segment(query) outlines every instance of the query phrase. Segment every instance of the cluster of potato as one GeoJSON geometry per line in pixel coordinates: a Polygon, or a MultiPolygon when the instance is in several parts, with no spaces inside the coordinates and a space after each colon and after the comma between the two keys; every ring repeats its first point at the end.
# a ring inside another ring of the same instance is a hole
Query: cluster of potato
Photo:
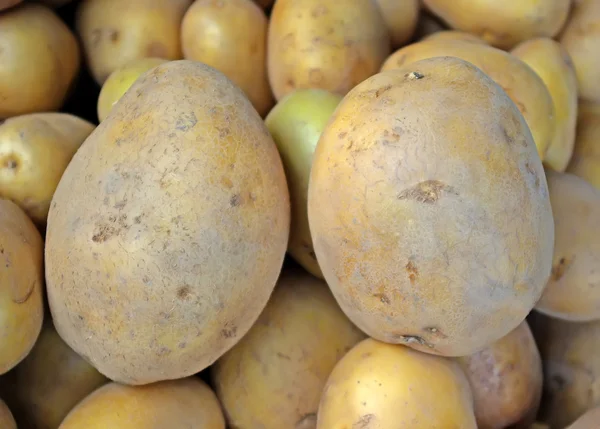
{"type": "Polygon", "coordinates": [[[86,0],[0,0],[0,265],[0,429],[168,428],[239,429],[476,429],[600,429],[600,0],[86,0]]]}

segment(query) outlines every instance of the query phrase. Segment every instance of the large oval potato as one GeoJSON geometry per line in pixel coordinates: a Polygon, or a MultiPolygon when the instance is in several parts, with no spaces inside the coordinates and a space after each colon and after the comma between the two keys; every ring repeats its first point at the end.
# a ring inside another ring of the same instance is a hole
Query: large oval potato
{"type": "Polygon", "coordinates": [[[523,62],[511,54],[484,44],[467,43],[455,40],[438,40],[432,39],[409,45],[397,51],[387,59],[382,67],[382,71],[398,68],[423,59],[439,56],[452,56],[460,58],[473,64],[494,80],[508,95],[517,106],[524,117],[532,133],[540,158],[544,161],[547,150],[554,138],[556,126],[554,119],[555,115],[555,110],[551,95],[543,81],[534,71],[523,62]]]}
{"type": "Polygon", "coordinates": [[[146,386],[126,386],[115,383],[109,383],[99,388],[84,399],[69,413],[58,429],[137,429],[160,428],[185,429],[190,428],[225,429],[225,420],[214,392],[196,376],[173,381],[165,381],[146,386]]]}
{"type": "Polygon", "coordinates": [[[41,331],[44,314],[43,291],[44,284],[43,265],[43,242],[40,234],[35,226],[23,211],[11,201],[0,199],[0,263],[2,267],[0,271],[0,345],[0,374],[6,373],[24,359],[33,347],[41,331]]]}
{"type": "Polygon", "coordinates": [[[51,9],[41,4],[28,3],[0,13],[0,119],[35,112],[58,110],[62,105],[77,75],[80,64],[80,53],[77,40],[72,32],[51,9]]]}
{"type": "Polygon", "coordinates": [[[392,48],[399,48],[411,40],[415,32],[419,18],[421,6],[419,0],[376,0],[388,29],[390,34],[392,48]]]}
{"type": "Polygon", "coordinates": [[[477,429],[473,409],[473,398],[467,379],[457,363],[443,358],[422,353],[403,346],[386,344],[369,338],[357,344],[338,362],[327,381],[319,407],[317,429],[347,428],[412,429],[449,428],[477,429]]]}
{"type": "Polygon", "coordinates": [[[10,410],[4,402],[0,398],[0,428],[5,429],[17,429],[16,423],[10,410]]]}
{"type": "Polygon", "coordinates": [[[558,34],[567,20],[572,0],[531,0],[509,1],[487,0],[424,0],[425,5],[435,14],[448,23],[451,27],[478,35],[492,45],[504,49],[508,49],[523,41],[537,37],[553,37],[558,34]]]}
{"type": "Polygon", "coordinates": [[[578,103],[577,80],[573,64],[566,50],[557,42],[548,38],[538,38],[529,40],[518,45],[511,53],[519,58],[528,65],[539,75],[546,85],[552,98],[555,110],[555,132],[544,158],[544,163],[557,171],[562,172],[566,169],[571,158],[575,141],[578,103]]]}
{"type": "Polygon", "coordinates": [[[64,113],[35,113],[10,118],[0,125],[0,193],[0,197],[14,201],[26,212],[35,223],[41,226],[45,225],[52,197],[63,173],[76,151],[93,130],[95,126],[89,122],[73,115],[64,113]]]}
{"type": "Polygon", "coordinates": [[[316,255],[325,278],[344,311],[356,325],[372,337],[385,342],[407,344],[422,351],[449,356],[462,356],[474,353],[509,333],[525,318],[541,294],[551,270],[554,227],[544,172],[525,120],[501,88],[475,66],[457,58],[443,57],[424,60],[374,76],[353,89],[341,102],[321,136],[315,152],[309,185],[308,214],[316,255]]]}
{"type": "Polygon", "coordinates": [[[600,190],[600,103],[580,102],[578,111],[577,132],[576,141],[571,161],[568,167],[567,172],[574,174],[584,179],[600,190]]]}
{"type": "Polygon", "coordinates": [[[475,354],[457,359],[463,369],[471,386],[474,398],[474,408],[478,429],[527,428],[534,422],[541,401],[543,379],[541,358],[533,336],[527,322],[523,321],[520,325],[504,337],[475,354]]]}
{"type": "Polygon", "coordinates": [[[377,72],[390,51],[390,36],[378,6],[371,0],[345,0],[325,3],[321,0],[278,0],[274,5],[270,19],[268,38],[268,54],[267,59],[269,81],[277,101],[295,89],[318,88],[344,95],[357,84],[377,72]]]}
{"type": "Polygon", "coordinates": [[[555,172],[550,170],[546,172],[555,225],[555,239],[552,274],[540,300],[536,305],[536,309],[553,317],[575,321],[587,321],[600,319],[600,272],[598,265],[600,258],[600,191],[584,180],[572,174],[555,172]]]}
{"type": "Polygon", "coordinates": [[[274,103],[267,76],[266,59],[268,20],[263,10],[251,0],[228,0],[224,1],[204,0],[195,0],[184,16],[181,31],[183,55],[188,59],[202,62],[222,72],[245,92],[260,115],[264,117],[274,103]]]}
{"type": "Polygon", "coordinates": [[[183,17],[192,0],[127,0],[84,0],[78,5],[76,23],[76,28],[81,40],[88,66],[95,80],[101,85],[113,71],[136,59],[148,57],[156,57],[172,60],[182,59],[180,28],[183,17]]]}
{"type": "Polygon", "coordinates": [[[314,427],[317,411],[323,388],[336,363],[357,343],[365,338],[365,334],[353,325],[343,313],[325,283],[311,276],[300,269],[284,271],[269,303],[250,332],[212,367],[215,389],[231,427],[273,429],[314,427]]]}
{"type": "Polygon", "coordinates": [[[263,310],[277,280],[286,251],[290,220],[289,195],[281,159],[266,126],[241,90],[217,70],[198,62],[177,60],[156,67],[139,78],[77,152],[56,189],[49,215],[46,240],[46,268],[48,297],[56,329],[67,344],[110,379],[129,384],[141,384],[191,375],[209,366],[247,332],[263,310]]]}
{"type": "Polygon", "coordinates": [[[600,421],[600,406],[595,408],[588,411],[574,422],[574,423],[566,429],[597,429],[600,421]]]}
{"type": "Polygon", "coordinates": [[[279,150],[286,173],[290,194],[292,212],[288,252],[302,267],[315,276],[322,279],[323,275],[316,259],[308,221],[307,208],[308,188],[311,168],[314,151],[320,136],[329,119],[343,97],[320,89],[300,89],[289,94],[279,101],[266,118],[265,122],[279,150]]]}
{"type": "Polygon", "coordinates": [[[583,0],[576,3],[574,10],[569,21],[561,35],[560,42],[568,52],[574,63],[578,81],[579,98],[600,103],[600,24],[600,2],[596,0],[583,0]]]}

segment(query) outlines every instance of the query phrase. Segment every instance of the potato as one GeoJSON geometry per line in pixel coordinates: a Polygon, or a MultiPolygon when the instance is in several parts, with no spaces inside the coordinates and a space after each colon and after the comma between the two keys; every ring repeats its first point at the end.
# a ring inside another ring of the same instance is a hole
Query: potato
{"type": "Polygon", "coordinates": [[[184,16],[181,29],[183,54],[186,59],[200,61],[217,69],[222,72],[244,91],[262,118],[268,113],[274,102],[267,76],[266,63],[266,45],[268,21],[264,11],[251,0],[229,0],[225,1],[203,0],[195,0],[184,16]]]}
{"type": "Polygon", "coordinates": [[[571,425],[566,429],[598,429],[598,423],[600,420],[600,406],[588,411],[571,425]]]}
{"type": "Polygon", "coordinates": [[[269,303],[250,332],[228,352],[217,361],[212,372],[216,392],[223,406],[230,427],[274,429],[314,427],[318,406],[323,388],[335,364],[357,343],[366,337],[344,315],[325,283],[298,269],[287,269],[282,275],[269,303]]]}
{"type": "Polygon", "coordinates": [[[560,42],[568,52],[575,66],[578,82],[579,98],[590,101],[600,102],[600,57],[599,51],[600,41],[600,27],[598,23],[600,19],[600,3],[596,0],[582,0],[575,5],[574,11],[560,38],[560,42]]]}
{"type": "Polygon", "coordinates": [[[172,60],[182,59],[180,28],[183,17],[192,0],[129,0],[125,2],[121,0],[83,0],[77,7],[76,28],[81,40],[88,66],[94,79],[101,85],[113,71],[134,60],[149,57],[156,57],[172,60]]]}
{"type": "Polygon", "coordinates": [[[435,40],[424,41],[410,45],[397,51],[387,59],[382,67],[382,71],[403,67],[416,61],[437,56],[454,56],[469,62],[476,66],[495,81],[504,90],[517,106],[523,115],[530,129],[537,147],[539,156],[544,160],[548,147],[554,138],[556,126],[554,121],[555,111],[551,96],[543,81],[533,70],[520,60],[508,53],[483,44],[465,43],[461,41],[435,40]]]}
{"type": "Polygon", "coordinates": [[[504,336],[520,324],[540,296],[551,268],[554,229],[546,181],[530,132],[520,113],[499,86],[473,65],[454,57],[439,57],[421,61],[373,76],[352,90],[339,105],[317,144],[309,183],[308,218],[317,258],[326,280],[347,316],[369,336],[385,342],[405,344],[426,352],[449,356],[470,355],[504,336]]]}
{"type": "Polygon", "coordinates": [[[10,8],[22,2],[24,0],[0,0],[0,11],[10,8]]]}
{"type": "Polygon", "coordinates": [[[96,126],[89,122],[73,115],[64,113],[32,113],[11,118],[0,124],[0,163],[3,167],[0,171],[0,197],[12,200],[24,210],[37,225],[45,225],[52,197],[60,178],[75,152],[96,126]]]}
{"type": "Polygon", "coordinates": [[[16,422],[15,422],[11,412],[4,402],[0,398],[0,428],[5,429],[17,429],[16,422]]]}
{"type": "Polygon", "coordinates": [[[579,177],[566,173],[559,173],[548,169],[547,178],[555,225],[555,239],[552,274],[535,309],[554,317],[574,321],[587,321],[600,319],[600,272],[597,265],[600,260],[600,232],[598,228],[600,216],[600,191],[579,177]]]}
{"type": "Polygon", "coordinates": [[[3,12],[0,16],[0,99],[0,119],[35,112],[58,110],[62,105],[74,81],[80,67],[80,54],[77,41],[74,35],[53,11],[44,5],[33,3],[28,3],[3,12]]]}
{"type": "Polygon", "coordinates": [[[567,167],[571,157],[575,140],[578,102],[577,81],[574,68],[568,53],[558,42],[548,38],[538,38],[529,40],[520,44],[511,53],[519,58],[528,65],[539,75],[546,85],[552,98],[555,109],[555,119],[556,127],[554,136],[544,157],[545,164],[555,170],[563,173],[567,167]]]}
{"type": "Polygon", "coordinates": [[[74,408],[60,425],[59,429],[104,429],[108,428],[131,429],[163,428],[182,429],[192,428],[225,429],[224,418],[215,394],[203,381],[195,377],[171,381],[165,381],[151,385],[134,387],[110,383],[101,387],[87,397],[74,408]]]}
{"type": "Polygon", "coordinates": [[[315,276],[322,279],[323,275],[319,267],[315,254],[309,227],[307,209],[308,187],[313,154],[321,133],[342,97],[321,89],[300,89],[289,94],[285,97],[274,107],[266,118],[265,122],[278,147],[286,172],[290,193],[292,214],[288,251],[293,258],[305,269],[315,276]]]}
{"type": "Polygon", "coordinates": [[[426,40],[434,40],[461,41],[482,44],[487,44],[483,39],[470,33],[454,30],[442,30],[434,33],[426,37],[426,40]]]}
{"type": "Polygon", "coordinates": [[[600,107],[600,103],[595,103],[583,102],[579,104],[576,141],[571,161],[568,167],[567,172],[574,174],[584,179],[600,190],[600,143],[600,107]]]}
{"type": "Polygon", "coordinates": [[[352,88],[365,79],[376,73],[390,51],[390,38],[385,22],[377,5],[371,0],[346,0],[324,3],[320,0],[278,0],[274,5],[270,19],[268,38],[268,51],[267,60],[269,81],[277,101],[295,89],[318,88],[344,95],[352,88]]]}
{"type": "Polygon", "coordinates": [[[41,330],[44,313],[43,294],[44,277],[43,272],[43,242],[40,234],[31,221],[21,209],[10,200],[0,200],[0,262],[4,268],[0,271],[0,345],[0,374],[6,373],[24,359],[31,350],[35,343],[41,330]]]}
{"type": "Polygon", "coordinates": [[[452,28],[476,34],[492,45],[504,49],[510,49],[520,42],[537,37],[553,37],[558,34],[567,20],[572,0],[523,0],[518,2],[514,1],[482,0],[424,0],[425,5],[435,14],[448,23],[452,28]]]}
{"type": "Polygon", "coordinates": [[[288,241],[290,218],[289,194],[280,157],[266,126],[241,90],[217,70],[198,62],[177,60],[156,67],[139,78],[77,152],[56,189],[49,215],[46,242],[46,268],[48,297],[56,329],[66,343],[112,380],[128,384],[143,384],[195,374],[210,365],[247,332],[263,310],[280,273],[288,241]]]}
{"type": "Polygon", "coordinates": [[[390,33],[391,42],[394,49],[404,45],[410,41],[414,34],[417,26],[420,12],[420,5],[419,0],[375,0],[380,8],[384,20],[390,33]]]}
{"type": "Polygon", "coordinates": [[[336,365],[327,382],[319,407],[317,429],[343,428],[414,429],[446,428],[477,429],[473,410],[473,400],[467,379],[456,362],[416,351],[404,346],[385,344],[369,338],[356,345],[336,365]]]}
{"type": "Polygon", "coordinates": [[[535,419],[541,399],[543,378],[541,358],[533,336],[527,322],[523,321],[520,325],[504,337],[480,351],[472,355],[457,359],[463,369],[471,386],[474,398],[474,408],[478,429],[499,429],[511,427],[528,428],[535,419]]]}

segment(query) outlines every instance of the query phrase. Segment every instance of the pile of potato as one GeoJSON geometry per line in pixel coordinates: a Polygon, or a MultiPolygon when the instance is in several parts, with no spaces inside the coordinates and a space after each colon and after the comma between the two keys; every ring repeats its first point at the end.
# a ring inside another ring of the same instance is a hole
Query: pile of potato
{"type": "Polygon", "coordinates": [[[0,429],[510,429],[600,429],[600,0],[0,0],[0,429]]]}

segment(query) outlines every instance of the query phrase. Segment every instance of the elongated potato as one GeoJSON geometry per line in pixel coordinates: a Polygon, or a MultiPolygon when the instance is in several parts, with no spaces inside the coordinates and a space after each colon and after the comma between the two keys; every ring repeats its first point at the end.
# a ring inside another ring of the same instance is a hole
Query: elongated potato
{"type": "Polygon", "coordinates": [[[578,111],[577,132],[576,142],[571,161],[568,167],[567,172],[574,174],[584,179],[600,190],[600,143],[600,103],[580,102],[578,111]]]}
{"type": "Polygon", "coordinates": [[[411,40],[415,32],[419,18],[421,6],[419,0],[376,0],[388,29],[390,33],[392,48],[398,48],[404,45],[411,40]]]}
{"type": "Polygon", "coordinates": [[[10,410],[4,402],[0,398],[0,428],[5,429],[17,429],[16,423],[10,410]]]}
{"type": "Polygon", "coordinates": [[[388,58],[382,67],[382,71],[389,70],[405,66],[419,60],[439,56],[452,56],[460,58],[471,63],[479,68],[496,82],[508,95],[517,106],[524,117],[532,133],[540,158],[544,160],[549,146],[554,138],[556,126],[554,121],[555,110],[551,95],[543,81],[533,70],[520,60],[507,52],[482,44],[467,43],[459,40],[435,40],[424,41],[407,46],[397,51],[388,58]]]}

